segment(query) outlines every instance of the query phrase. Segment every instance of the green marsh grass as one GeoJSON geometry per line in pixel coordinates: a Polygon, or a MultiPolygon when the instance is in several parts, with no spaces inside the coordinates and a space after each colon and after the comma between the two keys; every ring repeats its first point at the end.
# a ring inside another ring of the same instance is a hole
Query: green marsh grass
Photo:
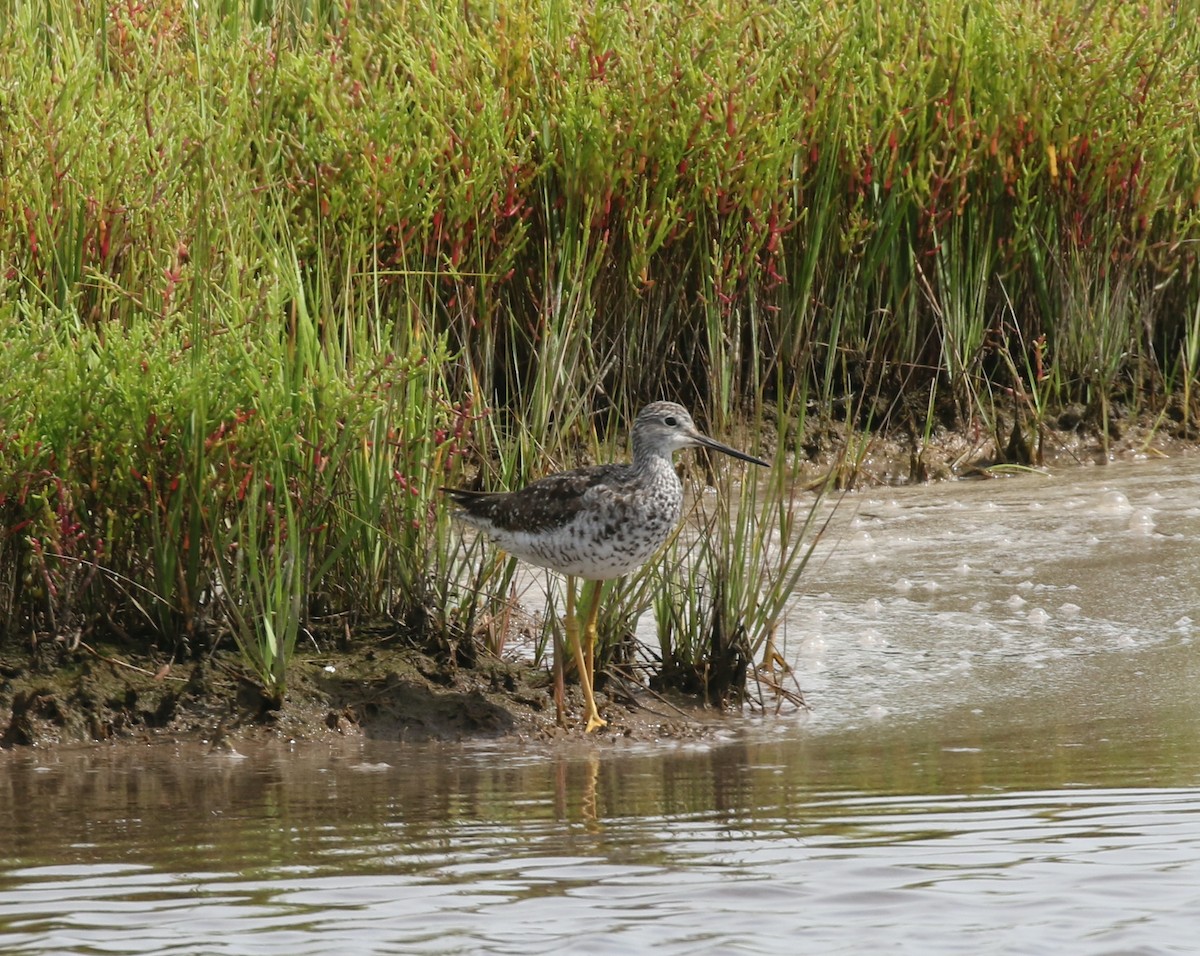
{"type": "Polygon", "coordinates": [[[819,536],[823,487],[807,490],[795,464],[795,451],[786,441],[787,420],[779,415],[773,460],[766,475],[713,460],[713,486],[694,495],[693,512],[653,570],[652,603],[659,644],[655,683],[693,693],[715,706],[749,702],[748,683],[769,688],[779,698],[803,702],[798,683],[792,692],[775,671],[776,662],[785,662],[785,609],[798,591],[802,575],[819,536]]]}
{"type": "MultiPolygon", "coordinates": [[[[1076,404],[1103,442],[1119,414],[1147,412],[1165,428],[1194,429],[1200,290],[1200,29],[1188,4],[978,3],[581,3],[517,0],[488,4],[81,4],[45,0],[0,11],[0,613],[6,640],[105,631],[188,655],[235,635],[262,682],[278,694],[294,644],[323,621],[386,618],[422,628],[428,647],[470,649],[478,623],[504,613],[513,571],[459,546],[435,489],[469,479],[497,489],[607,454],[642,402],[676,397],[723,433],[768,409],[792,426],[777,444],[802,450],[804,429],[837,429],[849,450],[839,481],[848,487],[872,433],[889,430],[923,442],[942,425],[992,433],[997,458],[1009,444],[998,423],[1023,414],[1027,432],[1076,404]]],[[[767,635],[772,615],[752,595],[791,586],[790,571],[731,563],[756,541],[798,535],[805,521],[780,509],[784,487],[748,502],[735,484],[692,563],[686,594],[704,593],[709,610],[657,611],[675,657],[705,655],[700,633],[767,635]]],[[[619,635],[651,600],[646,576],[618,588],[607,633],[619,635]]]]}

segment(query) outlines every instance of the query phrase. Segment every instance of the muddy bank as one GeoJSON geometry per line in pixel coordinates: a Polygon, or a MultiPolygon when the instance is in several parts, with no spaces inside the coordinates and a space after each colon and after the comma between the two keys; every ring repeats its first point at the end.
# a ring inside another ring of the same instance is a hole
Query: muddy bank
{"type": "Polygon", "coordinates": [[[1111,406],[1103,430],[1099,427],[1095,414],[1082,406],[1071,406],[1037,424],[1017,412],[999,413],[991,431],[956,425],[936,425],[927,432],[918,424],[925,419],[924,409],[913,409],[906,426],[894,425],[890,436],[862,434],[873,415],[905,420],[904,410],[859,410],[849,431],[845,420],[811,418],[799,443],[808,459],[799,466],[818,480],[832,470],[857,487],[906,484],[962,478],[996,477],[1004,466],[1042,467],[1057,470],[1145,458],[1173,457],[1200,449],[1200,434],[1195,416],[1185,415],[1179,403],[1171,403],[1160,415],[1130,414],[1120,405],[1111,406]]]}
{"type": "MultiPolygon", "coordinates": [[[[354,736],[413,742],[498,738],[543,743],[583,737],[577,688],[567,687],[568,726],[557,726],[548,672],[525,663],[490,659],[469,668],[450,669],[397,640],[371,638],[352,642],[349,652],[297,654],[283,704],[275,708],[246,676],[236,653],[225,651],[177,665],[116,646],[81,644],[72,651],[60,649],[56,663],[47,664],[34,654],[12,648],[0,652],[0,747],[48,746],[86,742],[201,740],[218,747],[235,747],[240,739],[268,737],[309,740],[354,736]]],[[[597,697],[609,726],[595,738],[644,740],[707,736],[727,718],[686,698],[665,696],[614,681],[597,697]]]]}
{"type": "MultiPolygon", "coordinates": [[[[0,746],[7,748],[71,743],[192,739],[233,747],[239,740],[263,736],[308,740],[352,736],[416,742],[492,738],[549,743],[583,739],[577,688],[568,687],[568,727],[557,725],[548,672],[522,662],[495,660],[480,652],[471,667],[453,666],[415,649],[409,636],[391,626],[298,647],[283,705],[274,708],[246,675],[232,646],[195,660],[170,662],[169,656],[92,636],[71,646],[62,641],[45,641],[37,648],[12,637],[0,642],[0,746]]],[[[872,439],[863,450],[853,477],[858,487],[958,476],[987,477],[990,464],[1013,461],[1017,446],[1003,448],[974,436],[948,431],[918,445],[872,439]]],[[[708,736],[739,715],[725,715],[683,696],[665,697],[633,682],[613,681],[596,695],[609,725],[597,740],[646,740],[708,736]]],[[[1195,450],[1195,440],[1162,427],[1162,422],[1121,422],[1104,440],[1065,417],[1061,427],[1037,433],[1011,429],[1028,451],[1037,440],[1044,463],[1057,469],[1144,456],[1171,457],[1195,450]]],[[[818,476],[838,465],[837,429],[813,433],[811,473],[818,476]]]]}

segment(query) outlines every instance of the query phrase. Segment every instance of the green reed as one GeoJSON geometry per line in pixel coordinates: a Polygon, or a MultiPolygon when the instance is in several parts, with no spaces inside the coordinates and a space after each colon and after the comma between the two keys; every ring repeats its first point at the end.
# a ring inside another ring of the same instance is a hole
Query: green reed
{"type": "Polygon", "coordinates": [[[701,490],[694,497],[693,512],[663,557],[654,579],[652,604],[659,640],[658,684],[692,692],[718,707],[736,701],[745,703],[749,680],[800,702],[799,687],[791,692],[775,671],[786,650],[786,607],[795,594],[821,529],[818,525],[823,486],[810,493],[796,464],[795,449],[787,442],[790,423],[780,410],[804,407],[796,400],[776,407],[775,454],[767,475],[712,461],[714,493],[701,490]]]}
{"type": "MultiPolygon", "coordinates": [[[[196,650],[232,627],[274,693],[296,639],[321,619],[387,616],[423,626],[436,646],[472,644],[478,624],[505,614],[513,567],[480,560],[450,529],[436,488],[468,479],[501,488],[606,454],[644,400],[676,397],[723,428],[767,408],[792,426],[779,446],[813,448],[800,432],[838,433],[849,453],[837,480],[855,481],[855,454],[878,429],[927,440],[937,424],[982,425],[1000,456],[1015,446],[1000,421],[1037,435],[1058,407],[1079,403],[1103,441],[1121,407],[1149,411],[1186,434],[1195,421],[1200,155],[1197,144],[1200,38],[1192,11],[1167,2],[1114,7],[944,0],[931,4],[598,3],[334,4],[300,2],[83,6],[51,0],[0,13],[0,597],[6,634],[54,636],[87,627],[196,650]]],[[[803,522],[777,510],[782,487],[716,517],[693,566],[722,633],[770,631],[750,596],[791,578],[762,564],[736,572],[732,559],[767,532],[742,522],[766,507],[765,526],[797,535],[803,522]]],[[[608,633],[619,634],[651,600],[643,577],[619,588],[608,633]]]]}

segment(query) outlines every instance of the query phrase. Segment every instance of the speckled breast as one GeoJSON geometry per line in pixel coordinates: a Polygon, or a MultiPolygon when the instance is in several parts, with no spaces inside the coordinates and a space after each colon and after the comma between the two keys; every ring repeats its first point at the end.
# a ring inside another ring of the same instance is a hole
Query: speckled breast
{"type": "Polygon", "coordinates": [[[616,578],[635,570],[652,557],[667,539],[681,515],[682,495],[677,485],[673,488],[669,479],[629,495],[609,495],[595,508],[585,508],[568,524],[551,537],[531,543],[531,549],[544,565],[568,575],[595,580],[616,578]]]}

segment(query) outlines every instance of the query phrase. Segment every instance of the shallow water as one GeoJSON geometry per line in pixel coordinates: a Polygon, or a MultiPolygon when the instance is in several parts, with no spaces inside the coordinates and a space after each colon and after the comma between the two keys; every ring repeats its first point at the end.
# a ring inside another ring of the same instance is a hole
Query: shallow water
{"type": "Polygon", "coordinates": [[[784,635],[813,711],[809,715],[734,721],[722,739],[701,744],[586,743],[569,752],[489,746],[402,748],[384,740],[255,749],[239,756],[165,747],[0,752],[0,951],[8,953],[791,953],[1055,953],[1195,953],[1200,893],[1200,667],[1193,621],[1200,582],[1200,481],[1190,460],[874,493],[844,500],[784,635]]]}

